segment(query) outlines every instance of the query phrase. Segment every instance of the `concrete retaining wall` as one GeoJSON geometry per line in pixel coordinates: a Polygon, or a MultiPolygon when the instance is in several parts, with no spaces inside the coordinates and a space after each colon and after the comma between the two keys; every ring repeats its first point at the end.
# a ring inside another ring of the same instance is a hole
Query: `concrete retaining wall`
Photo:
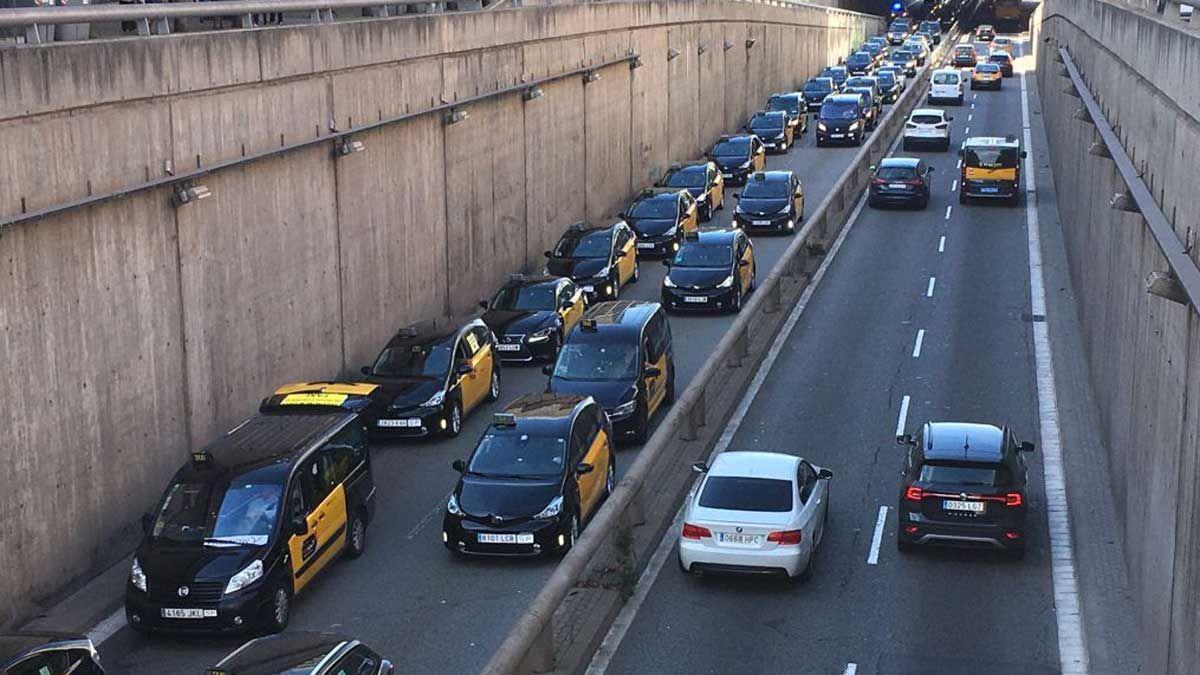
{"type": "Polygon", "coordinates": [[[1200,318],[1194,309],[1146,293],[1144,281],[1149,272],[1168,268],[1141,216],[1109,208],[1109,200],[1125,187],[1111,161],[1087,153],[1098,136],[1092,126],[1071,118],[1080,101],[1061,92],[1071,81],[1060,75],[1053,54],[1065,45],[1182,242],[1193,241],[1200,226],[1200,195],[1195,171],[1200,142],[1200,37],[1160,20],[1102,0],[1045,0],[1033,22],[1040,87],[1062,221],[1093,382],[1110,451],[1118,515],[1123,518],[1125,551],[1151,673],[1194,673],[1200,660],[1200,429],[1200,318]]]}
{"type": "Polygon", "coordinates": [[[545,86],[545,97],[526,103],[516,93],[469,105],[470,119],[448,127],[434,114],[360,135],[367,151],[335,160],[326,144],[204,177],[213,197],[175,209],[164,189],[12,228],[0,234],[0,362],[7,366],[0,388],[4,489],[0,489],[0,627],[28,615],[46,597],[118,558],[140,534],[131,524],[151,505],[185,454],[250,413],[259,399],[283,381],[330,376],[368,361],[399,325],[467,311],[513,271],[540,269],[541,254],[573,220],[606,218],[674,161],[696,157],[720,132],[735,128],[773,91],[792,87],[881,27],[877,19],[825,7],[691,1],[571,5],[0,50],[0,214],[15,214],[257,151],[491,91],[638,52],[643,67],[610,66],[590,85],[574,77],[545,86]]]}

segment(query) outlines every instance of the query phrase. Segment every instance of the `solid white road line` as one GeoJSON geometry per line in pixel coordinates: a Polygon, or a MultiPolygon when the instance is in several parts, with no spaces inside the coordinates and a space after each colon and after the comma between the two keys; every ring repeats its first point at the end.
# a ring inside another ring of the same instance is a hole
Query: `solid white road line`
{"type": "Polygon", "coordinates": [[[897,422],[895,436],[903,435],[906,424],[908,411],[910,403],[910,396],[906,395],[902,398],[897,422]]]}
{"type": "Polygon", "coordinates": [[[929,280],[927,288],[926,297],[933,297],[936,281],[936,277],[931,276],[929,280]]]}
{"type": "MultiPolygon", "coordinates": [[[[1032,325],[1041,441],[1055,611],[1061,672],[1065,674],[1086,675],[1089,671],[1089,659],[1079,595],[1065,482],[1056,389],[1049,332],[1046,321],[1035,319],[1032,325]]],[[[1035,316],[1046,316],[1045,295],[1032,152],[1024,160],[1027,188],[1025,205],[1028,236],[1031,312],[1035,316]]],[[[1031,136],[1026,73],[1021,71],[1021,103],[1024,147],[1029,152],[1031,136]]]]}
{"type": "Polygon", "coordinates": [[[919,358],[925,333],[925,329],[918,330],[912,354],[912,358],[919,358]]]}
{"type": "Polygon", "coordinates": [[[952,206],[949,204],[946,208],[945,216],[945,220],[949,220],[952,212],[952,206]]]}
{"type": "Polygon", "coordinates": [[[938,248],[938,252],[940,253],[944,252],[945,244],[946,239],[944,235],[940,237],[938,248]]]}
{"type": "Polygon", "coordinates": [[[878,562],[879,552],[882,540],[883,532],[887,517],[888,507],[880,505],[877,517],[869,553],[867,559],[867,564],[875,566],[878,562]]]}
{"type": "Polygon", "coordinates": [[[843,670],[843,675],[856,675],[857,671],[857,664],[852,662],[848,663],[844,671],[843,670]]]}
{"type": "Polygon", "coordinates": [[[92,641],[93,645],[98,647],[110,638],[118,631],[126,625],[126,617],[124,607],[116,611],[86,632],[86,636],[92,641]]]}

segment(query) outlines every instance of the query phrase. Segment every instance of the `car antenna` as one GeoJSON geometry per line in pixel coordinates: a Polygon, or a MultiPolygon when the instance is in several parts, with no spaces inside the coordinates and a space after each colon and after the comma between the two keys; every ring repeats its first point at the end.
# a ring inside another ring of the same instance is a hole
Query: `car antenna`
{"type": "Polygon", "coordinates": [[[964,450],[969,450],[969,436],[965,435],[964,436],[964,450]]]}

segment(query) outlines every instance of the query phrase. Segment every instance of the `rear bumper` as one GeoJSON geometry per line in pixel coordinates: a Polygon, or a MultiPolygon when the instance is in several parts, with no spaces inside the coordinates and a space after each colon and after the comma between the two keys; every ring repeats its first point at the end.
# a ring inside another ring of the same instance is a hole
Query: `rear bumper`
{"type": "Polygon", "coordinates": [[[967,197],[982,199],[1010,199],[1017,196],[1019,190],[1015,181],[975,181],[967,180],[962,182],[961,189],[961,194],[967,197]]]}
{"type": "Polygon", "coordinates": [[[904,135],[903,140],[904,144],[911,146],[921,145],[936,146],[947,146],[950,142],[949,136],[938,136],[904,135]]]}
{"type": "Polygon", "coordinates": [[[686,572],[703,571],[754,574],[768,574],[785,575],[790,578],[799,575],[805,568],[811,555],[811,544],[807,541],[798,546],[783,547],[767,550],[745,550],[723,549],[704,543],[680,538],[678,546],[679,558],[682,567],[686,572]]]}
{"type": "Polygon", "coordinates": [[[1017,514],[1001,519],[984,522],[947,522],[943,520],[933,520],[918,512],[910,511],[902,506],[899,511],[899,530],[897,534],[899,541],[907,544],[1011,550],[1024,548],[1026,539],[1026,527],[1024,514],[1017,514]]]}

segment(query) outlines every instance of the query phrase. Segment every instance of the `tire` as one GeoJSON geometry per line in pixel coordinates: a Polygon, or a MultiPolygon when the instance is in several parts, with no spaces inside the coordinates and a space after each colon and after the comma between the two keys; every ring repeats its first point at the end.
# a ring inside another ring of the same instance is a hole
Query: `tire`
{"type": "Polygon", "coordinates": [[[461,401],[455,400],[451,403],[451,409],[447,421],[447,427],[444,431],[444,435],[451,438],[457,437],[461,433],[462,427],[462,406],[461,401]]]}
{"type": "Polygon", "coordinates": [[[960,187],[959,198],[959,204],[966,204],[969,202],[969,198],[962,192],[960,187]]]}
{"type": "Polygon", "coordinates": [[[619,273],[617,273],[610,281],[613,289],[612,298],[614,301],[619,299],[621,289],[619,273]]]}
{"type": "Polygon", "coordinates": [[[929,203],[929,198],[930,197],[926,196],[917,203],[917,207],[919,210],[923,210],[927,208],[929,203]]]}
{"type": "Polygon", "coordinates": [[[676,401],[676,377],[673,365],[669,366],[667,390],[664,399],[664,404],[671,405],[676,401]]]}
{"type": "Polygon", "coordinates": [[[640,276],[640,261],[635,259],[635,263],[633,272],[631,278],[630,283],[635,283],[639,280],[640,276]]]}
{"type": "Polygon", "coordinates": [[[347,557],[353,559],[361,557],[365,551],[366,541],[366,533],[367,525],[365,515],[360,511],[356,512],[351,520],[347,529],[347,536],[345,552],[347,557]]]}
{"type": "Polygon", "coordinates": [[[750,282],[747,289],[747,294],[752,293],[756,290],[756,284],[757,266],[756,264],[752,266],[752,273],[750,282]]]}
{"type": "Polygon", "coordinates": [[[270,593],[270,602],[265,606],[261,624],[262,631],[268,634],[280,633],[286,629],[290,621],[292,592],[286,583],[281,579],[275,583],[270,593]]]}
{"type": "Polygon", "coordinates": [[[956,105],[961,107],[964,103],[965,96],[960,96],[957,98],[956,105]]]}
{"type": "Polygon", "coordinates": [[[611,456],[610,457],[609,465],[607,473],[604,493],[604,498],[607,499],[615,488],[616,481],[615,472],[615,462],[611,456]]]}
{"type": "Polygon", "coordinates": [[[735,290],[733,298],[732,305],[730,312],[733,314],[739,314],[742,308],[742,293],[740,287],[735,290]]]}
{"type": "Polygon", "coordinates": [[[555,363],[562,345],[563,338],[560,332],[556,332],[552,334],[551,351],[551,355],[548,363],[555,363]]]}
{"type": "Polygon", "coordinates": [[[906,554],[910,554],[915,552],[915,545],[904,541],[897,537],[897,549],[899,553],[906,554]]]}
{"type": "Polygon", "coordinates": [[[944,152],[948,152],[950,150],[951,144],[949,139],[947,139],[944,143],[942,147],[942,151],[944,152]]]}
{"type": "Polygon", "coordinates": [[[709,205],[705,205],[702,210],[700,220],[704,222],[708,222],[711,221],[713,214],[713,208],[709,205]]]}
{"type": "Polygon", "coordinates": [[[911,144],[906,140],[904,140],[902,144],[902,149],[907,152],[907,151],[911,151],[911,144]]]}
{"type": "Polygon", "coordinates": [[[500,377],[499,370],[495,363],[493,363],[492,372],[487,399],[490,402],[494,402],[499,399],[500,391],[500,377]]]}
{"type": "Polygon", "coordinates": [[[1025,546],[1007,549],[1003,552],[1003,556],[1008,560],[1014,562],[1019,562],[1023,560],[1025,555],[1025,546]]]}

